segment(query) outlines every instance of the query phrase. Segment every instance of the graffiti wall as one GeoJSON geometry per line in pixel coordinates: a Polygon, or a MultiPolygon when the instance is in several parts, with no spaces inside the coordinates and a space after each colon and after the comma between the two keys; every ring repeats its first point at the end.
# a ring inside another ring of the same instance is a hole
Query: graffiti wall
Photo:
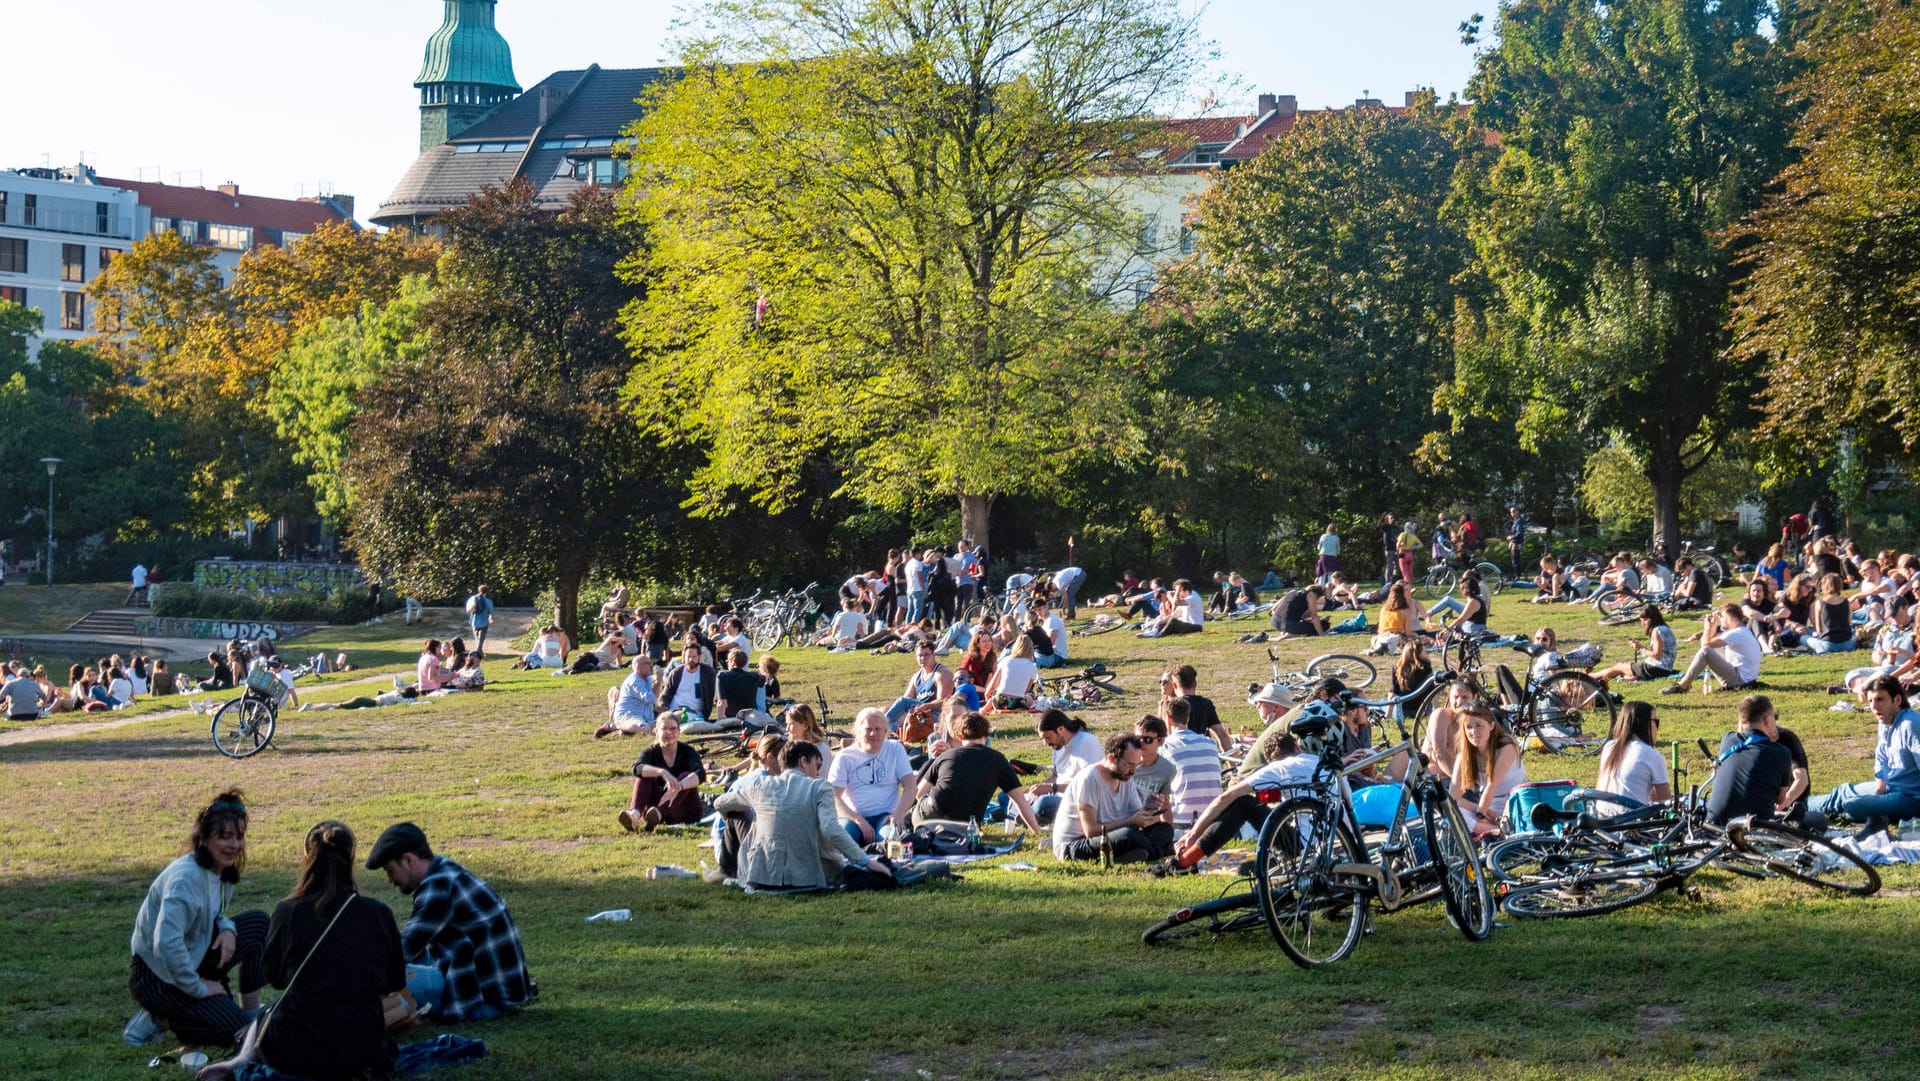
{"type": "Polygon", "coordinates": [[[151,617],[140,617],[135,620],[136,633],[143,638],[161,637],[252,641],[261,638],[278,641],[306,633],[324,624],[257,621],[151,617]]]}
{"type": "Polygon", "coordinates": [[[299,589],[329,592],[338,587],[363,587],[364,580],[358,568],[351,564],[327,563],[299,563],[205,560],[195,564],[194,583],[201,587],[252,593],[268,593],[299,589]]]}

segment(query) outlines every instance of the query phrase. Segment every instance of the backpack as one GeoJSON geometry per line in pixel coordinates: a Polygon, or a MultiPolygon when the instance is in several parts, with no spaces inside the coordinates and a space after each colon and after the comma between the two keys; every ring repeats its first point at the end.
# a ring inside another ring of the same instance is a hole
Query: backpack
{"type": "Polygon", "coordinates": [[[928,820],[918,824],[902,838],[911,841],[916,855],[935,856],[966,855],[976,854],[967,837],[968,824],[953,821],[939,820],[928,820]]]}

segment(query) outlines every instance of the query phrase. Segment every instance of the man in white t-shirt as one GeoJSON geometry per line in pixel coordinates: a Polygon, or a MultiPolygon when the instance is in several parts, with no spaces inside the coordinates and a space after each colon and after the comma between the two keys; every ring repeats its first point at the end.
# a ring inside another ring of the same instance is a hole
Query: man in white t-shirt
{"type": "Polygon", "coordinates": [[[928,574],[926,565],[918,555],[908,551],[903,557],[903,566],[907,596],[906,620],[913,623],[925,618],[928,598],[928,574]]]}
{"type": "Polygon", "coordinates": [[[124,604],[131,605],[139,601],[143,601],[147,593],[149,573],[148,569],[142,564],[136,562],[131,572],[131,588],[124,604]]]}
{"type": "Polygon", "coordinates": [[[1704,670],[1710,670],[1726,688],[1741,689],[1757,682],[1760,672],[1762,650],[1758,639],[1746,625],[1743,613],[1738,604],[1727,604],[1706,618],[1700,648],[1678,681],[1662,689],[1661,694],[1686,693],[1704,670]]]}
{"type": "Polygon", "coordinates": [[[831,652],[839,653],[851,651],[865,631],[866,619],[858,607],[858,602],[852,599],[842,599],[842,609],[832,620],[830,635],[831,652]]]}
{"type": "Polygon", "coordinates": [[[1054,573],[1053,579],[1061,600],[1061,605],[1067,619],[1076,618],[1076,605],[1078,595],[1088,576],[1082,567],[1070,566],[1060,569],[1054,573]]]}
{"type": "Polygon", "coordinates": [[[853,728],[856,744],[837,753],[829,771],[836,811],[848,835],[859,845],[871,844],[882,836],[883,827],[888,835],[903,831],[917,791],[916,777],[904,747],[898,741],[887,739],[888,723],[884,711],[870,707],[860,711],[853,728]]]}
{"type": "Polygon", "coordinates": [[[1063,861],[1105,859],[1117,864],[1149,860],[1152,846],[1145,832],[1159,817],[1159,813],[1145,809],[1143,796],[1130,780],[1144,757],[1141,742],[1135,734],[1125,733],[1110,736],[1105,745],[1105,757],[1092,768],[1084,771],[1070,783],[1053,825],[1052,847],[1057,858],[1063,861]]]}

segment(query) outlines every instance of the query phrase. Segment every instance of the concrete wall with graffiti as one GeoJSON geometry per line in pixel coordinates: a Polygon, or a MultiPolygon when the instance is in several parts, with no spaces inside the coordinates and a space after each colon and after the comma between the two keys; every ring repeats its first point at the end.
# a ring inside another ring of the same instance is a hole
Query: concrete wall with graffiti
{"type": "Polygon", "coordinates": [[[306,622],[296,623],[267,621],[153,617],[138,617],[135,621],[136,634],[144,638],[238,639],[248,641],[264,638],[279,641],[310,632],[325,624],[306,622]]]}
{"type": "Polygon", "coordinates": [[[328,592],[341,587],[364,587],[364,579],[356,565],[334,563],[299,563],[205,560],[195,564],[194,583],[201,587],[249,593],[269,593],[300,589],[328,592]]]}

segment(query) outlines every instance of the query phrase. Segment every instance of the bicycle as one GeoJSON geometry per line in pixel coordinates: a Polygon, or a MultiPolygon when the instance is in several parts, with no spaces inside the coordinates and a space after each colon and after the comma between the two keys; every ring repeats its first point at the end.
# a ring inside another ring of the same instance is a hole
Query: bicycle
{"type": "MultiPolygon", "coordinates": [[[[1784,877],[1851,896],[1869,896],[1881,886],[1877,871],[1858,856],[1817,835],[1785,822],[1738,817],[1720,828],[1708,821],[1702,791],[1712,784],[1721,762],[1701,739],[1699,749],[1713,763],[1706,784],[1657,804],[1637,805],[1623,797],[1590,789],[1574,789],[1565,802],[1579,804],[1612,804],[1626,809],[1608,816],[1536,806],[1531,823],[1538,832],[1509,838],[1487,852],[1488,871],[1502,882],[1502,906],[1517,918],[1582,917],[1617,911],[1642,902],[1667,889],[1686,889],[1689,876],[1710,865],[1747,877],[1784,877]]],[[[1673,772],[1684,777],[1675,743],[1673,772]]]]}
{"type": "Polygon", "coordinates": [[[818,610],[811,594],[819,583],[811,582],[802,588],[788,591],[773,599],[760,601],[753,606],[747,619],[749,637],[755,648],[762,651],[770,650],[783,643],[793,647],[804,644],[806,625],[818,610]]]}
{"type": "Polygon", "coordinates": [[[1496,564],[1486,561],[1470,562],[1457,558],[1431,563],[1420,583],[1420,590],[1425,599],[1436,600],[1450,595],[1466,570],[1471,569],[1479,573],[1484,587],[1490,595],[1497,595],[1505,585],[1504,575],[1496,564]]]}
{"type": "MultiPolygon", "coordinates": [[[[1583,757],[1597,753],[1611,731],[1619,709],[1616,699],[1596,677],[1575,669],[1560,669],[1536,679],[1530,672],[1524,685],[1502,664],[1494,667],[1494,687],[1486,684],[1480,641],[1472,636],[1448,635],[1443,643],[1441,667],[1455,672],[1481,699],[1487,701],[1497,720],[1524,752],[1533,741],[1552,753],[1583,757]]],[[[1539,648],[1525,642],[1512,647],[1532,658],[1539,648]]]]}
{"type": "Polygon", "coordinates": [[[1112,671],[1103,664],[1095,663],[1071,674],[1050,676],[1043,674],[1039,677],[1036,689],[1036,699],[1048,699],[1070,703],[1064,708],[1100,706],[1106,695],[1125,695],[1127,690],[1111,681],[1112,671]]]}
{"type": "Polygon", "coordinates": [[[269,746],[275,732],[278,709],[291,689],[269,669],[262,667],[247,673],[243,695],[226,703],[214,713],[209,733],[217,750],[225,756],[238,759],[252,756],[269,746]]]}
{"type": "Polygon", "coordinates": [[[1348,957],[1358,944],[1373,906],[1387,913],[1440,896],[1454,925],[1471,941],[1485,940],[1494,928],[1494,905],[1485,871],[1458,806],[1426,769],[1426,760],[1402,724],[1400,742],[1343,764],[1338,742],[1325,738],[1325,721],[1317,732],[1301,721],[1293,727],[1303,746],[1322,755],[1309,795],[1291,797],[1274,809],[1262,825],[1255,861],[1254,893],[1269,930],[1287,957],[1305,969],[1331,964],[1348,957]],[[1405,761],[1393,813],[1378,845],[1370,849],[1362,843],[1348,777],[1372,766],[1397,760],[1405,761]],[[1407,821],[1409,807],[1418,804],[1424,836],[1413,835],[1407,821]]]}
{"type": "MultiPolygon", "coordinates": [[[[1310,690],[1314,685],[1327,678],[1337,678],[1350,691],[1363,690],[1373,685],[1378,676],[1378,669],[1373,662],[1364,657],[1349,654],[1327,653],[1311,658],[1300,670],[1292,672],[1283,671],[1278,652],[1270,646],[1267,651],[1272,667],[1272,683],[1285,687],[1297,695],[1310,690]]],[[[1258,692],[1259,684],[1250,685],[1250,693],[1258,692]]]]}

